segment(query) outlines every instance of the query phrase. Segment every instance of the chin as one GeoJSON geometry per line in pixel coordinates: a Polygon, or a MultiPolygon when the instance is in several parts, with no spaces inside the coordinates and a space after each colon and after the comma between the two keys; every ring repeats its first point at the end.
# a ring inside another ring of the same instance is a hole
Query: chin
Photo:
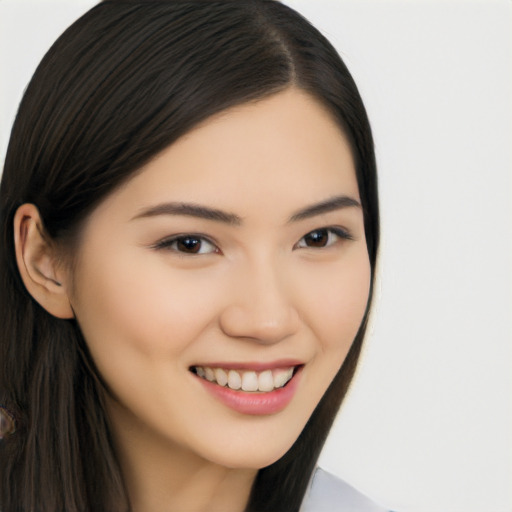
{"type": "Polygon", "coordinates": [[[258,440],[249,444],[245,443],[245,446],[235,443],[228,447],[222,453],[217,450],[215,454],[211,453],[206,457],[212,461],[222,466],[233,469],[249,469],[258,470],[268,466],[276,462],[286,454],[295,442],[296,438],[286,440],[285,442],[276,443],[264,438],[259,438],[258,440]]]}

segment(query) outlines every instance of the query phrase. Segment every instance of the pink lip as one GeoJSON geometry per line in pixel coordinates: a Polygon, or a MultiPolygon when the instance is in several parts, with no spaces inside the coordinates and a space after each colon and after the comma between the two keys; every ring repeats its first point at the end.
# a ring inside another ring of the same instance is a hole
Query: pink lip
{"type": "MultiPolygon", "coordinates": [[[[196,376],[204,387],[210,393],[217,399],[230,408],[240,413],[250,415],[266,415],[278,413],[284,409],[291,401],[294,396],[300,380],[303,366],[300,366],[295,372],[291,380],[283,387],[270,392],[247,392],[240,390],[235,391],[227,387],[223,387],[200,377],[196,376]]],[[[288,367],[294,365],[283,365],[288,367]]],[[[219,367],[226,368],[226,366],[220,366],[219,367]]],[[[270,367],[265,366],[266,370],[270,367]]],[[[242,368],[237,366],[233,368],[242,368]]]]}

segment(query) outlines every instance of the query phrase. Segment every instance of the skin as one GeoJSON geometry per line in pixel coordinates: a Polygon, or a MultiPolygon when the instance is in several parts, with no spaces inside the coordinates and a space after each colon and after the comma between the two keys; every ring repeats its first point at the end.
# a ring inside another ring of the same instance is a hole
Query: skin
{"type": "Polygon", "coordinates": [[[89,217],[81,234],[78,257],[71,271],[54,264],[50,250],[45,253],[37,211],[25,204],[19,211],[15,221],[20,268],[28,289],[39,271],[39,301],[44,305],[54,300],[56,316],[76,315],[93,358],[108,387],[108,408],[133,511],[243,511],[257,470],[276,461],[291,447],[343,362],[358,329],[366,307],[370,283],[370,269],[360,206],[345,206],[291,220],[295,213],[342,195],[360,201],[349,144],[331,115],[307,93],[291,88],[266,99],[234,108],[212,117],[170,146],[103,202],[89,217]],[[294,396],[285,409],[275,414],[251,415],[233,411],[208,392],[189,367],[216,362],[270,362],[290,358],[305,364],[294,396]],[[144,215],[147,210],[168,202],[185,202],[221,210],[239,218],[236,224],[181,214],[144,215]],[[184,253],[171,238],[188,234],[204,237],[199,254],[184,253]],[[340,228],[351,236],[348,240],[321,228],[340,228]],[[323,243],[311,246],[310,233],[314,231],[323,243]]]}

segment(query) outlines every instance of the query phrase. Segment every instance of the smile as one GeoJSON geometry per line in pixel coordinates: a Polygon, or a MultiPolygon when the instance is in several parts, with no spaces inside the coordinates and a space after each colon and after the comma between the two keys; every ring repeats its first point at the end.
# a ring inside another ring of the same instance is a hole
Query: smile
{"type": "Polygon", "coordinates": [[[215,368],[204,366],[194,366],[191,370],[201,378],[220,386],[229,388],[232,390],[241,390],[247,392],[270,392],[283,387],[292,379],[296,367],[279,368],[269,369],[261,371],[215,368]]]}
{"type": "Polygon", "coordinates": [[[290,363],[282,363],[271,368],[265,368],[260,365],[255,365],[251,368],[241,369],[233,365],[228,369],[224,365],[204,366],[192,366],[190,370],[205,391],[226,406],[238,413],[252,415],[266,415],[278,413],[285,409],[292,400],[298,388],[304,364],[290,363]]]}

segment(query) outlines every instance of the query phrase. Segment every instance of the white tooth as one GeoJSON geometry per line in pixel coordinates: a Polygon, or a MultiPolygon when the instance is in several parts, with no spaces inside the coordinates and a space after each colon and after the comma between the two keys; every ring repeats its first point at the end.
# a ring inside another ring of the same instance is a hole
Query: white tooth
{"type": "Polygon", "coordinates": [[[267,370],[260,373],[258,377],[258,387],[259,391],[266,392],[272,391],[274,388],[274,378],[271,370],[267,370]]]}
{"type": "Polygon", "coordinates": [[[293,366],[292,368],[286,369],[277,369],[273,371],[274,379],[274,384],[276,388],[279,388],[284,386],[290,379],[293,374],[293,366]]]}
{"type": "Polygon", "coordinates": [[[219,368],[218,368],[214,370],[215,377],[217,382],[220,386],[225,386],[228,382],[228,376],[224,370],[219,368]]]}
{"type": "Polygon", "coordinates": [[[254,371],[247,371],[243,373],[242,380],[242,389],[245,391],[257,391],[258,389],[258,377],[254,371]]]}
{"type": "Polygon", "coordinates": [[[204,378],[205,376],[205,372],[203,368],[201,367],[195,367],[197,375],[200,377],[204,378]]]}
{"type": "Polygon", "coordinates": [[[236,371],[234,370],[230,370],[228,374],[228,386],[232,389],[237,390],[241,388],[242,381],[241,380],[240,374],[236,371]]]}
{"type": "Polygon", "coordinates": [[[212,368],[206,367],[205,369],[204,367],[205,375],[206,379],[212,382],[215,381],[215,376],[214,372],[212,368]]]}

